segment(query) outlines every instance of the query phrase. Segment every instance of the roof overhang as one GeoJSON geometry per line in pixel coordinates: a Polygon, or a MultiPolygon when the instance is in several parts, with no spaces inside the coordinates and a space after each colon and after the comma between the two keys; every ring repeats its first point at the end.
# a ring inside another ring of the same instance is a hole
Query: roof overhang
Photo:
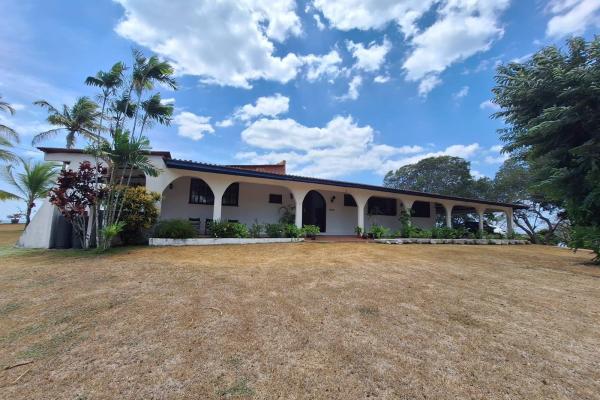
{"type": "MultiPolygon", "coordinates": [[[[37,149],[47,154],[57,154],[61,153],[68,154],[86,154],[87,152],[83,149],[69,149],[65,148],[43,147],[37,147],[37,149]]],[[[171,159],[171,153],[167,151],[150,151],[146,154],[153,156],[157,156],[162,157],[166,159],[171,159]]]]}
{"type": "Polygon", "coordinates": [[[518,204],[513,204],[461,197],[406,190],[401,190],[380,186],[325,179],[292,175],[285,175],[241,169],[230,167],[169,158],[164,160],[165,164],[169,168],[193,171],[228,175],[282,181],[297,182],[348,188],[367,190],[412,196],[443,200],[447,200],[468,203],[474,203],[505,208],[524,209],[528,207],[518,204]]]}

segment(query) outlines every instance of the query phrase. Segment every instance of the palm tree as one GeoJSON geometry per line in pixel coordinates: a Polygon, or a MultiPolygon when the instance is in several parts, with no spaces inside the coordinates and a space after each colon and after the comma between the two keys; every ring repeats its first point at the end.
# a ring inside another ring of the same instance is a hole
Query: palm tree
{"type": "Polygon", "coordinates": [[[58,174],[58,170],[56,165],[52,163],[39,161],[35,162],[21,160],[23,167],[23,172],[17,174],[13,165],[5,166],[2,172],[3,179],[16,189],[16,193],[1,192],[10,199],[19,199],[25,201],[27,206],[26,215],[26,225],[29,224],[32,210],[35,206],[35,201],[46,197],[48,192],[51,188],[58,174]]]}
{"type": "Polygon", "coordinates": [[[137,94],[137,107],[132,130],[132,140],[135,133],[142,94],[144,90],[153,90],[155,83],[163,84],[173,89],[177,89],[177,85],[176,80],[172,78],[174,71],[173,67],[167,62],[159,60],[158,56],[153,56],[147,58],[138,50],[133,50],[135,62],[132,77],[131,87],[137,94]]]}
{"type": "Polygon", "coordinates": [[[62,112],[44,100],[36,101],[35,104],[47,109],[49,113],[47,120],[50,124],[59,127],[37,134],[32,141],[32,145],[35,145],[42,141],[52,137],[63,131],[67,131],[66,140],[66,148],[73,148],[77,134],[86,138],[86,139],[96,141],[102,139],[96,132],[100,130],[100,125],[96,122],[99,116],[98,105],[93,101],[86,97],[80,97],[71,108],[64,104],[62,112]]]}
{"type": "Polygon", "coordinates": [[[100,71],[94,76],[88,76],[85,81],[86,85],[98,87],[103,91],[100,97],[102,99],[102,103],[99,126],[102,127],[106,109],[107,102],[110,97],[116,95],[117,89],[121,87],[123,83],[123,73],[126,68],[123,62],[116,62],[108,72],[100,71]]]}
{"type": "Polygon", "coordinates": [[[173,106],[170,104],[166,104],[162,102],[160,94],[156,93],[151,97],[141,103],[141,106],[144,111],[140,131],[140,137],[143,133],[144,128],[150,125],[152,121],[155,121],[162,125],[169,126],[172,120],[173,110],[173,106]]]}
{"type": "MultiPolygon", "coordinates": [[[[13,147],[11,140],[13,140],[18,143],[19,141],[19,136],[15,130],[3,124],[0,124],[0,161],[11,162],[17,161],[17,156],[11,151],[6,149],[6,147],[13,147]]],[[[15,110],[9,103],[2,101],[0,95],[0,110],[10,113],[10,114],[14,116],[15,110]]],[[[0,194],[0,201],[2,198],[0,194]]]]}

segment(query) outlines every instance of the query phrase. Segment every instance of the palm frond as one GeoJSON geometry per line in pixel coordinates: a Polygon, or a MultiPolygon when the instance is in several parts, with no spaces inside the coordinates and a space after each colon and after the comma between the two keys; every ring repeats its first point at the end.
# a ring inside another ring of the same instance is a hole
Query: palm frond
{"type": "Polygon", "coordinates": [[[9,138],[13,140],[18,143],[19,141],[19,136],[17,132],[13,129],[5,125],[1,124],[0,125],[0,137],[9,138]]]}
{"type": "MultiPolygon", "coordinates": [[[[16,114],[15,113],[15,109],[11,104],[0,100],[0,110],[10,113],[12,115],[16,114]]],[[[1,95],[0,98],[1,100],[1,95]]]]}
{"type": "Polygon", "coordinates": [[[21,199],[20,197],[16,195],[6,191],[2,190],[0,190],[0,201],[13,200],[17,200],[21,199]]]}
{"type": "Polygon", "coordinates": [[[48,110],[48,112],[53,113],[60,113],[57,109],[48,102],[45,100],[39,100],[32,103],[35,105],[37,105],[48,110]]]}
{"type": "Polygon", "coordinates": [[[32,140],[32,146],[35,146],[41,142],[48,139],[52,138],[65,129],[66,128],[58,128],[42,132],[34,136],[32,140]]]}

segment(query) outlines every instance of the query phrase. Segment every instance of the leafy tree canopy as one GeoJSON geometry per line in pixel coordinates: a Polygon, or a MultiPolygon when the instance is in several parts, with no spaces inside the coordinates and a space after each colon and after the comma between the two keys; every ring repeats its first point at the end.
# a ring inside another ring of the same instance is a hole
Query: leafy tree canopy
{"type": "Polygon", "coordinates": [[[531,184],[535,192],[542,194],[547,201],[566,208],[570,217],[576,224],[600,226],[600,36],[589,42],[581,38],[570,39],[565,50],[552,46],[542,49],[525,62],[499,66],[497,70],[494,102],[503,109],[493,116],[504,119],[508,126],[500,131],[501,138],[505,143],[504,150],[530,165],[531,184]]]}
{"type": "Polygon", "coordinates": [[[406,165],[394,171],[389,171],[384,178],[384,186],[397,189],[410,190],[446,195],[450,195],[475,198],[485,198],[490,195],[491,187],[491,182],[488,178],[474,179],[471,174],[469,162],[459,157],[442,156],[426,158],[414,164],[406,165]]]}

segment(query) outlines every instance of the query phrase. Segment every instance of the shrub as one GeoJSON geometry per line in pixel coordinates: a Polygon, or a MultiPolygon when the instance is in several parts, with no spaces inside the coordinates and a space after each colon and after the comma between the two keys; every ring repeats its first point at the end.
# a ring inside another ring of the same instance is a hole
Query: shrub
{"type": "Polygon", "coordinates": [[[265,224],[265,230],[267,237],[272,238],[279,238],[284,237],[285,233],[285,229],[284,225],[279,223],[274,223],[276,224],[265,224]]]}
{"type": "Polygon", "coordinates": [[[373,238],[378,239],[388,235],[390,231],[391,230],[387,228],[380,225],[374,224],[370,227],[369,233],[372,235],[373,238]]]}
{"type": "Polygon", "coordinates": [[[595,254],[593,262],[600,265],[600,227],[596,227],[590,226],[591,227],[575,226],[571,233],[571,240],[569,244],[574,251],[581,248],[592,250],[595,254]]]}
{"type": "Polygon", "coordinates": [[[160,200],[160,194],[155,192],[148,192],[145,188],[141,187],[129,187],[118,189],[122,191],[122,210],[120,220],[124,222],[124,226],[120,234],[122,241],[127,244],[139,244],[145,242],[144,231],[148,230],[155,224],[159,216],[159,212],[155,204],[160,200]]]}
{"type": "Polygon", "coordinates": [[[244,224],[236,222],[218,221],[211,221],[208,226],[208,231],[211,236],[217,238],[245,238],[249,237],[249,232],[247,226],[244,224]]]}
{"type": "Polygon", "coordinates": [[[257,222],[259,221],[255,220],[255,222],[251,225],[249,229],[249,233],[250,237],[255,238],[261,237],[262,233],[264,230],[264,225],[257,222]]]}
{"type": "Polygon", "coordinates": [[[363,229],[360,226],[356,226],[354,230],[354,232],[355,232],[357,236],[361,237],[363,233],[363,229]]]}
{"type": "Polygon", "coordinates": [[[306,225],[302,227],[301,232],[301,236],[304,237],[310,237],[310,238],[314,237],[320,233],[320,229],[319,226],[313,225],[306,225]]]}
{"type": "Polygon", "coordinates": [[[411,227],[410,234],[409,238],[431,238],[432,236],[432,231],[430,230],[423,229],[416,227],[411,227]]]}
{"type": "Polygon", "coordinates": [[[285,237],[292,238],[296,238],[300,237],[301,233],[301,229],[299,228],[294,224],[286,224],[284,227],[284,231],[285,237]]]}
{"type": "Polygon", "coordinates": [[[196,229],[188,220],[171,219],[173,220],[166,220],[160,221],[157,225],[155,229],[155,236],[159,238],[169,238],[176,239],[195,238],[198,234],[196,229]]]}

